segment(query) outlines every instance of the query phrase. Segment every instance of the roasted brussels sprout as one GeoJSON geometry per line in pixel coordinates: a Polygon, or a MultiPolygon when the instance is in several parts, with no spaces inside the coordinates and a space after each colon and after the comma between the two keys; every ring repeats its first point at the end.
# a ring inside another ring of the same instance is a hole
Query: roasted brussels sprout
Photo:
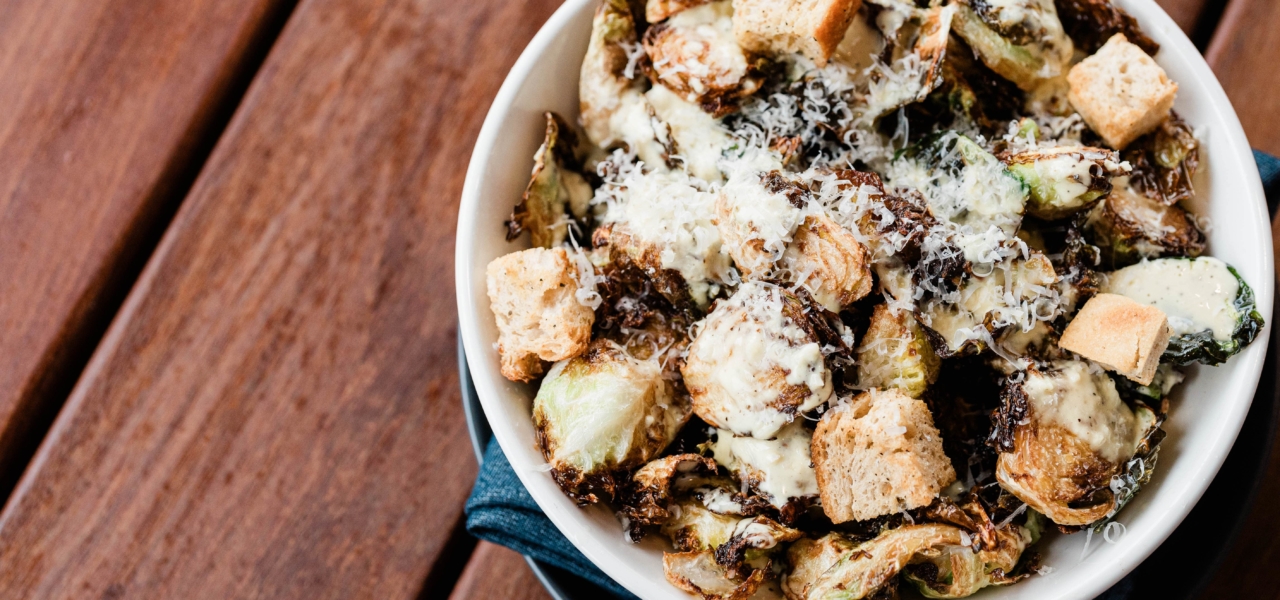
{"type": "Polygon", "coordinates": [[[1002,394],[1003,405],[992,415],[995,425],[990,443],[1000,452],[995,475],[1001,486],[1060,526],[1085,526],[1115,514],[1123,501],[1111,483],[1136,455],[1154,454],[1154,446],[1162,436],[1154,433],[1160,422],[1153,410],[1141,405],[1132,409],[1122,401],[1111,378],[1104,372],[1093,372],[1088,364],[1077,361],[1056,361],[1044,367],[1031,367],[1008,378],[1002,394]]]}
{"type": "Polygon", "coordinates": [[[956,526],[930,523],[904,526],[885,530],[872,540],[856,544],[836,532],[817,540],[802,539],[793,544],[787,553],[792,567],[782,586],[788,597],[810,600],[829,599],[852,600],[869,597],[893,582],[896,576],[911,564],[906,577],[928,597],[955,598],[974,593],[983,587],[1017,581],[1011,575],[1023,550],[1034,539],[1028,530],[1015,524],[998,532],[999,546],[992,548],[975,549],[976,539],[956,526]]]}
{"type": "Polygon", "coordinates": [[[1101,263],[1116,268],[1131,264],[1145,258],[1173,256],[1197,256],[1205,249],[1205,237],[1187,211],[1176,205],[1167,206],[1132,189],[1127,178],[1121,177],[1115,180],[1112,192],[1089,213],[1084,228],[1099,250],[1101,263]]]}
{"type": "Polygon", "coordinates": [[[1029,330],[1039,321],[1052,321],[1060,311],[1060,300],[1054,287],[1059,280],[1051,263],[1045,256],[1033,252],[1029,260],[1013,260],[998,264],[985,277],[971,276],[960,287],[956,300],[932,298],[923,304],[918,315],[928,334],[935,352],[943,358],[989,348],[993,335],[1011,326],[1029,330]]]}
{"type": "Polygon", "coordinates": [[[965,545],[950,545],[937,549],[935,553],[926,553],[921,556],[922,561],[907,566],[902,575],[926,598],[965,598],[988,586],[1013,584],[1026,576],[1013,575],[1025,549],[1036,540],[1029,528],[1011,524],[995,532],[995,544],[991,547],[975,548],[973,543],[965,545]]]}
{"type": "Polygon", "coordinates": [[[1087,147],[1058,147],[1017,153],[1008,159],[1008,170],[1030,189],[1027,211],[1034,216],[1044,219],[1058,219],[1088,207],[1112,191],[1111,178],[1125,173],[1117,155],[1111,150],[1087,147]]]}
{"type": "Polygon", "coordinates": [[[748,577],[736,577],[716,562],[714,554],[711,550],[676,553],[663,553],[664,575],[671,584],[682,590],[699,596],[705,600],[749,600],[763,584],[769,573],[767,569],[755,569],[748,577]]]}
{"type": "Polygon", "coordinates": [[[1117,7],[1109,0],[1055,0],[1056,8],[1063,27],[1073,41],[1076,47],[1088,54],[1093,54],[1108,40],[1117,33],[1124,34],[1130,42],[1140,47],[1149,55],[1154,56],[1158,53],[1160,46],[1143,32],[1134,18],[1123,10],[1117,7]]]}
{"type": "Polygon", "coordinates": [[[753,94],[761,85],[753,59],[746,55],[735,40],[732,22],[733,9],[729,0],[720,0],[680,11],[664,21],[650,26],[644,35],[643,44],[651,60],[650,67],[653,81],[665,86],[687,101],[696,103],[713,116],[720,117],[736,109],[738,97],[753,94]]]}
{"type": "MultiPolygon", "coordinates": [[[[894,77],[873,67],[863,109],[862,120],[868,123],[901,107],[924,100],[943,83],[944,65],[948,49],[948,44],[956,9],[952,6],[934,6],[923,10],[911,10],[913,28],[907,40],[900,39],[892,46],[907,49],[912,56],[892,56],[890,58],[919,60],[918,70],[910,70],[905,80],[899,75],[894,77]]],[[[907,28],[902,28],[899,39],[906,35],[907,28]]]]}
{"type": "Polygon", "coordinates": [[[707,424],[739,434],[769,439],[800,413],[812,410],[829,399],[833,391],[831,372],[827,369],[818,336],[806,316],[803,304],[790,292],[778,286],[754,280],[743,283],[731,298],[719,302],[703,323],[690,347],[682,372],[685,383],[693,399],[694,410],[707,424]]]}
{"type": "MultiPolygon", "coordinates": [[[[912,187],[923,193],[934,216],[964,226],[982,234],[993,224],[1011,236],[1016,232],[1027,201],[1028,189],[1019,179],[1013,176],[1002,162],[971,139],[951,130],[931,135],[902,151],[895,159],[898,183],[912,187]]],[[[972,261],[978,257],[965,257],[972,261]]]]}
{"type": "Polygon", "coordinates": [[[581,162],[577,134],[563,118],[551,112],[546,112],[545,138],[534,157],[535,161],[531,179],[521,200],[515,207],[510,219],[506,222],[508,242],[514,240],[524,231],[530,231],[533,246],[547,248],[557,246],[565,241],[570,223],[569,214],[580,220],[587,218],[592,189],[580,172],[581,162]]]}
{"type": "Polygon", "coordinates": [[[895,388],[914,398],[920,398],[928,387],[937,379],[940,361],[914,315],[906,311],[894,311],[884,304],[875,307],[867,330],[858,349],[857,358],[860,388],[895,388]]]}
{"type": "Polygon", "coordinates": [[[803,287],[828,311],[838,312],[864,297],[871,291],[872,281],[868,251],[853,235],[823,213],[808,217],[798,226],[779,263],[787,279],[803,287]]]}
{"type": "Polygon", "coordinates": [[[677,495],[688,493],[694,487],[705,486],[708,492],[720,483],[733,484],[732,480],[717,474],[717,465],[715,461],[697,454],[679,454],[653,460],[637,471],[632,477],[631,484],[620,494],[622,507],[620,512],[629,531],[631,540],[635,541],[643,537],[643,527],[666,523],[671,516],[670,507],[677,495]]]}
{"type": "Polygon", "coordinates": [[[1201,362],[1212,365],[1220,364],[1252,342],[1263,327],[1264,319],[1256,309],[1252,290],[1235,269],[1215,258],[1201,257],[1192,259],[1170,258],[1147,261],[1107,274],[1101,286],[1102,291],[1126,296],[1138,301],[1158,307],[1168,316],[1172,336],[1161,361],[1179,365],[1201,362]]]}
{"type": "Polygon", "coordinates": [[[670,139],[666,145],[671,162],[679,162],[689,174],[710,183],[716,183],[724,180],[718,164],[723,154],[734,143],[728,131],[720,122],[697,105],[683,99],[664,86],[658,85],[644,94],[656,116],[670,133],[670,139]]]}
{"type": "Polygon", "coordinates": [[[956,14],[955,30],[991,69],[1026,91],[1034,90],[1041,82],[1063,74],[1073,54],[1074,46],[1063,30],[1053,0],[963,0],[956,14]]]}
{"type": "Polygon", "coordinates": [[[1193,178],[1199,164],[1199,143],[1189,125],[1173,112],[1170,117],[1163,122],[1153,131],[1139,138],[1126,147],[1120,156],[1132,165],[1131,184],[1136,191],[1157,202],[1169,206],[1194,198],[1193,178]]]}
{"type": "Polygon", "coordinates": [[[791,569],[783,579],[782,588],[788,600],[802,600],[807,598],[807,591],[826,571],[832,567],[843,557],[853,552],[859,546],[856,542],[841,533],[829,533],[817,539],[802,538],[793,543],[788,550],[788,559],[791,569]]]}
{"type": "Polygon", "coordinates": [[[956,115],[966,115],[988,138],[1004,135],[1008,123],[1023,105],[1024,92],[1014,84],[994,72],[975,56],[973,50],[959,36],[950,36],[947,41],[948,45],[940,76],[941,84],[930,96],[927,101],[908,107],[911,123],[921,121],[946,126],[953,124],[956,115]]]}
{"type": "Polygon", "coordinates": [[[662,534],[670,538],[675,548],[681,551],[714,550],[730,541],[743,517],[730,514],[723,514],[710,510],[700,502],[690,498],[668,506],[669,517],[660,527],[662,534]]]}
{"type": "Polygon", "coordinates": [[[663,368],[658,360],[638,361],[606,341],[596,341],[583,356],[556,363],[543,381],[534,401],[533,417],[539,449],[550,464],[553,477],[567,495],[582,504],[598,502],[597,492],[612,497],[617,489],[619,473],[639,467],[660,454],[673,439],[690,414],[688,402],[663,376],[663,368]]]}
{"type": "Polygon", "coordinates": [[[625,145],[650,167],[659,168],[666,165],[671,151],[660,140],[670,140],[669,132],[656,118],[643,93],[646,85],[643,70],[644,51],[638,40],[636,22],[627,0],[604,0],[594,15],[590,42],[581,68],[579,84],[580,118],[589,139],[602,149],[625,145]]]}

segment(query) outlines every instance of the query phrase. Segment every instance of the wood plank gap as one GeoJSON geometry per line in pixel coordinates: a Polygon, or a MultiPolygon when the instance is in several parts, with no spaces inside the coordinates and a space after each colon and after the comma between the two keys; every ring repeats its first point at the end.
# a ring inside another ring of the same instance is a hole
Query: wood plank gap
{"type": "Polygon", "coordinates": [[[112,257],[96,275],[94,282],[88,285],[55,338],[62,342],[50,345],[38,363],[44,366],[22,395],[23,400],[0,432],[0,504],[7,503],[17,482],[42,442],[110,325],[208,159],[297,4],[298,0],[282,0],[271,5],[256,30],[252,32],[244,54],[232,69],[234,73],[220,90],[206,98],[195,113],[208,116],[191,120],[181,137],[182,142],[165,163],[155,184],[140,203],[146,207],[108,255],[112,257]]]}
{"type": "Polygon", "coordinates": [[[1199,13],[1194,26],[1189,33],[1191,40],[1202,53],[1206,53],[1211,43],[1224,14],[1227,9],[1230,0],[1210,0],[1205,2],[1199,13]]]}
{"type": "Polygon", "coordinates": [[[465,516],[458,520],[435,563],[431,568],[418,595],[418,600],[436,600],[449,598],[467,566],[475,554],[478,540],[470,535],[465,529],[465,516]]]}

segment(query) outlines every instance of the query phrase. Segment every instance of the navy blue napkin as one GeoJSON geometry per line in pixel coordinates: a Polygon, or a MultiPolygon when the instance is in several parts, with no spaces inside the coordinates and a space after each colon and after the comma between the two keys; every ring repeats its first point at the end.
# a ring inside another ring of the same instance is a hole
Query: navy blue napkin
{"type": "MultiPolygon", "coordinates": [[[[539,508],[517,477],[495,440],[489,440],[476,484],[465,508],[467,531],[475,537],[511,548],[542,563],[568,571],[612,592],[617,598],[636,598],[598,569],[564,537],[539,508]]],[[[1255,150],[1255,157],[1273,214],[1280,196],[1280,159],[1255,150]]],[[[1134,597],[1134,583],[1127,577],[1099,598],[1106,600],[1124,600],[1134,597]]]]}
{"type": "MultiPolygon", "coordinates": [[[[479,475],[472,493],[465,506],[467,531],[474,536],[513,549],[542,563],[554,566],[578,575],[613,593],[618,598],[636,598],[595,566],[567,540],[541,510],[517,477],[497,442],[495,438],[488,443],[479,475]]],[[[619,536],[623,533],[619,525],[619,536]]]]}

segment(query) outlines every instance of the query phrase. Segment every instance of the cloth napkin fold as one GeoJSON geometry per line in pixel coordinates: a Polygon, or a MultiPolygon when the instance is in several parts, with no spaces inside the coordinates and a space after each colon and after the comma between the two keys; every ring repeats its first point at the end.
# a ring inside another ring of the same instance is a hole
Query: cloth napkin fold
{"type": "MultiPolygon", "coordinates": [[[[597,568],[565,538],[540,509],[521,483],[495,440],[489,440],[476,484],[465,507],[467,531],[475,537],[511,548],[541,563],[559,568],[579,576],[614,594],[618,598],[636,598],[597,568]]],[[[1280,200],[1280,159],[1258,151],[1253,151],[1265,189],[1269,206],[1273,215],[1280,200]]],[[[1123,600],[1135,597],[1133,582],[1126,578],[1099,598],[1107,600],[1123,600]]]]}

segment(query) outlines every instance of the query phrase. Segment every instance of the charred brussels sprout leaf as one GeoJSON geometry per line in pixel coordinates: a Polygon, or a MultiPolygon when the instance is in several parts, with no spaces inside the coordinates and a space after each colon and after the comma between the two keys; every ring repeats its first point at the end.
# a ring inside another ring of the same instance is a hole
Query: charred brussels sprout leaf
{"type": "Polygon", "coordinates": [[[530,181],[521,200],[515,207],[507,223],[507,241],[515,240],[523,231],[529,231],[534,247],[551,248],[564,242],[570,225],[569,213],[580,220],[587,217],[588,205],[593,192],[586,180],[578,171],[581,163],[578,151],[578,137],[571,126],[561,116],[547,111],[545,137],[535,156],[535,163],[530,181]]]}
{"type": "Polygon", "coordinates": [[[1055,219],[1067,216],[1091,205],[1111,191],[1111,178],[1123,173],[1116,153],[1105,149],[1085,147],[1060,147],[1051,149],[1022,152],[1008,158],[1008,170],[1029,188],[1028,213],[1043,219],[1055,219]]]}
{"type": "Polygon", "coordinates": [[[551,474],[567,495],[584,504],[598,501],[597,493],[614,496],[622,473],[639,467],[662,452],[691,414],[687,402],[664,377],[659,360],[637,361],[606,342],[598,342],[582,356],[556,363],[549,372],[534,400],[533,417],[539,447],[552,468],[551,474]]]}
{"type": "Polygon", "coordinates": [[[1221,364],[1252,342],[1264,325],[1264,319],[1257,310],[1253,291],[1234,268],[1214,258],[1202,257],[1193,259],[1168,258],[1143,262],[1109,274],[1102,291],[1120,294],[1157,307],[1168,314],[1172,336],[1161,361],[1177,365],[1184,365],[1197,362],[1213,365],[1221,364]]]}
{"type": "Polygon", "coordinates": [[[1089,54],[1096,52],[1104,43],[1117,33],[1123,33],[1128,40],[1141,48],[1149,55],[1154,56],[1161,47],[1143,32],[1134,18],[1123,10],[1117,7],[1109,0],[1056,0],[1057,12],[1064,28],[1077,47],[1089,54]]]}
{"type": "Polygon", "coordinates": [[[1199,164],[1198,141],[1188,124],[1175,113],[1152,132],[1131,143],[1122,153],[1122,158],[1133,165],[1131,180],[1134,189],[1151,199],[1168,206],[1193,198],[1195,194],[1192,181],[1199,164]]]}

